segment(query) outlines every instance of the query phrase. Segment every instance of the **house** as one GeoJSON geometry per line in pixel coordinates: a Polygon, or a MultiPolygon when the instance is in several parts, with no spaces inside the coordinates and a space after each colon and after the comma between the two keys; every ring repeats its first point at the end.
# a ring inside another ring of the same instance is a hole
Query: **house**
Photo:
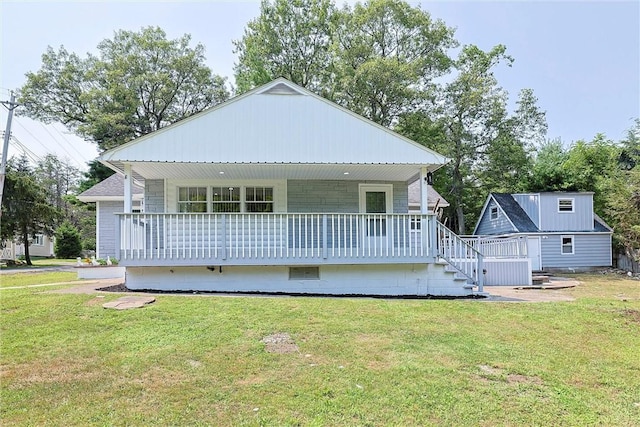
{"type": "Polygon", "coordinates": [[[436,215],[428,212],[428,177],[449,161],[445,157],[281,78],[191,117],[103,153],[98,160],[123,176],[123,212],[107,211],[103,201],[99,200],[100,240],[104,243],[104,236],[115,236],[114,251],[120,265],[126,267],[126,284],[130,289],[368,295],[471,295],[475,290],[482,291],[482,255],[437,221],[436,215]],[[409,214],[408,186],[418,181],[421,211],[409,214]],[[144,185],[144,212],[133,212],[134,183],[144,185]]]}
{"type": "MultiPolygon", "coordinates": [[[[54,237],[43,234],[36,234],[34,238],[30,238],[29,251],[30,256],[41,257],[54,257],[54,237]]],[[[25,245],[22,243],[18,243],[14,241],[5,240],[0,250],[0,259],[7,260],[14,260],[16,257],[25,256],[25,245]]]]}
{"type": "MultiPolygon", "coordinates": [[[[431,185],[427,185],[428,212],[437,214],[440,217],[444,208],[451,206],[431,185]]],[[[408,212],[421,212],[421,202],[420,185],[419,181],[415,181],[408,186],[408,212]]]]}
{"type": "MultiPolygon", "coordinates": [[[[124,211],[124,175],[115,173],[77,196],[80,201],[87,203],[96,203],[96,258],[116,257],[115,238],[113,231],[115,228],[115,222],[117,219],[114,214],[124,211]]],[[[134,183],[132,186],[131,197],[132,202],[131,209],[132,212],[144,212],[143,199],[144,189],[142,185],[134,183]]]]}
{"type": "Polygon", "coordinates": [[[612,265],[612,229],[593,212],[593,192],[543,192],[528,194],[510,194],[492,193],[487,198],[474,231],[474,235],[483,236],[506,237],[520,236],[527,239],[527,252],[534,271],[561,269],[582,269],[612,265]]]}

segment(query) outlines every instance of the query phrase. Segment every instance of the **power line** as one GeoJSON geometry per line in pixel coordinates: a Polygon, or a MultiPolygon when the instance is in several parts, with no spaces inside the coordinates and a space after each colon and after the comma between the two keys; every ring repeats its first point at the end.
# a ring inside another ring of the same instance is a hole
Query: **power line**
{"type": "Polygon", "coordinates": [[[40,157],[32,151],[17,139],[15,136],[11,135],[10,138],[14,145],[18,147],[24,154],[36,164],[42,161],[42,158],[40,157]]]}
{"type": "MultiPolygon", "coordinates": [[[[51,136],[52,140],[62,148],[70,157],[72,159],[82,168],[84,165],[79,162],[76,158],[71,155],[69,151],[65,148],[63,144],[62,145],[42,122],[38,122],[45,131],[51,136]]],[[[69,144],[78,155],[85,161],[84,157],[73,145],[69,144]]]]}

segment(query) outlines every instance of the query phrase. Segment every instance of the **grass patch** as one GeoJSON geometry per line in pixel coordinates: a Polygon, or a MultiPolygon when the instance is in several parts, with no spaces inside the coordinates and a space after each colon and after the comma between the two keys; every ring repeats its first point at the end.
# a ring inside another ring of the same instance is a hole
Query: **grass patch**
{"type": "Polygon", "coordinates": [[[73,271],[57,271],[55,272],[22,272],[11,274],[7,273],[0,275],[0,288],[46,284],[68,282],[77,281],[77,272],[73,271]]]}
{"type": "Polygon", "coordinates": [[[13,266],[2,265],[1,268],[3,270],[15,270],[32,269],[63,266],[72,266],[76,264],[76,259],[62,259],[43,257],[30,257],[33,265],[31,266],[25,264],[19,265],[11,265],[13,266]]]}
{"type": "MultiPolygon", "coordinates": [[[[640,282],[601,276],[580,276],[584,284],[568,291],[577,299],[569,303],[491,303],[467,300],[402,300],[326,298],[268,298],[160,295],[155,303],[143,309],[127,311],[104,310],[92,295],[50,294],[39,288],[2,291],[0,332],[2,337],[0,402],[3,425],[501,425],[635,425],[640,417],[640,364],[637,351],[640,346],[640,282]],[[276,337],[295,344],[298,351],[269,352],[266,345],[276,337]]],[[[104,302],[118,297],[107,295],[104,302]]]]}

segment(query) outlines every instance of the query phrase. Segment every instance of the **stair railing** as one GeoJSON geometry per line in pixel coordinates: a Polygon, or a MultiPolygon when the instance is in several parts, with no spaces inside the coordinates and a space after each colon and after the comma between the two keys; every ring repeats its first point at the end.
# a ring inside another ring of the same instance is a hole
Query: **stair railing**
{"type": "Polygon", "coordinates": [[[477,286],[479,292],[483,292],[484,276],[483,255],[451,230],[438,221],[436,226],[437,228],[437,237],[436,241],[437,247],[437,256],[443,259],[453,267],[457,271],[477,286]]]}

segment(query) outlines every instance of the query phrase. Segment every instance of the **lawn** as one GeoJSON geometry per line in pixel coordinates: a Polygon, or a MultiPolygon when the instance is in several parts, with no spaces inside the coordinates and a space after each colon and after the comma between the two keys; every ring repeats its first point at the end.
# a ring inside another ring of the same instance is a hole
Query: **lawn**
{"type": "Polygon", "coordinates": [[[63,266],[72,266],[76,264],[76,259],[62,259],[43,257],[31,257],[32,266],[26,265],[26,264],[14,266],[2,266],[2,270],[14,270],[19,271],[25,269],[41,268],[63,266]]]}
{"type": "Polygon", "coordinates": [[[569,303],[501,303],[472,300],[399,300],[340,298],[295,298],[159,295],[155,303],[142,309],[126,311],[104,310],[100,304],[118,297],[51,293],[43,288],[0,291],[2,347],[0,400],[2,425],[407,425],[593,425],[622,426],[637,425],[640,413],[640,281],[595,275],[578,277],[584,284],[567,292],[577,299],[569,303]],[[261,339],[273,333],[288,333],[299,350],[291,353],[270,353],[261,339]]]}
{"type": "Polygon", "coordinates": [[[77,272],[73,271],[56,271],[48,272],[27,272],[5,273],[0,276],[0,288],[35,285],[69,282],[77,281],[77,272]]]}

